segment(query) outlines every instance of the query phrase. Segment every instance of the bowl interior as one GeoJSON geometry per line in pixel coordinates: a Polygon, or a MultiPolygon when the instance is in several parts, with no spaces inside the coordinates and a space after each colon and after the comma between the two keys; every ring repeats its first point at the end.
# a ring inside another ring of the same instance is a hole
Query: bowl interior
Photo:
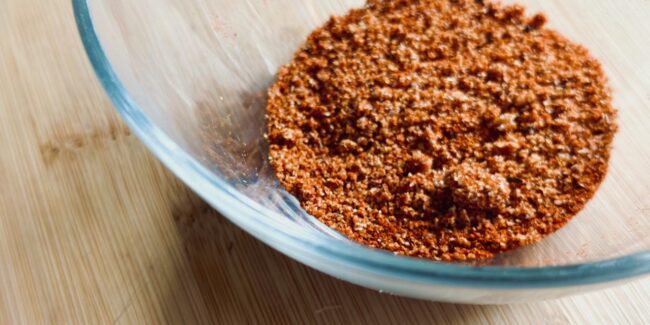
{"type": "MultiPolygon", "coordinates": [[[[278,67],[287,62],[306,36],[329,17],[363,5],[361,0],[300,1],[288,0],[188,0],[184,1],[162,0],[89,0],[89,4],[101,44],[117,75],[134,101],[154,124],[165,132],[177,145],[245,196],[262,211],[273,211],[279,213],[260,213],[259,218],[276,218],[278,223],[300,225],[299,230],[324,240],[348,241],[305,213],[294,198],[280,188],[267,161],[267,147],[263,136],[266,90],[273,81],[278,67]]],[[[550,27],[560,31],[571,39],[585,45],[601,62],[609,77],[619,115],[620,130],[616,137],[608,176],[588,206],[564,228],[539,243],[495,258],[490,264],[501,266],[538,267],[592,262],[650,250],[650,157],[650,59],[650,38],[645,34],[650,28],[650,1],[632,0],[623,2],[583,0],[565,1],[546,1],[520,0],[529,14],[541,10],[548,14],[550,27]]]]}

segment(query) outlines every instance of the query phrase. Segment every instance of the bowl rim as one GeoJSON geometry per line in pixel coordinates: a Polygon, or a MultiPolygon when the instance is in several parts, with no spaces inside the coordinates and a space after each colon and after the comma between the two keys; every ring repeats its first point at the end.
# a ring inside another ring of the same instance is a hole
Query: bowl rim
{"type": "MultiPolygon", "coordinates": [[[[101,84],[124,121],[145,146],[168,168],[186,184],[232,222],[268,245],[305,264],[312,266],[332,263],[360,272],[391,279],[410,281],[426,285],[439,285],[469,288],[523,289],[528,288],[553,288],[595,284],[620,280],[650,273],[650,250],[610,259],[578,264],[543,267],[514,267],[458,265],[396,255],[382,251],[348,243],[325,236],[313,236],[297,230],[297,226],[275,220],[264,216],[274,213],[240,193],[232,186],[210,171],[178,145],[149,119],[141,108],[133,101],[115,72],[101,44],[95,28],[88,0],[72,0],[74,15],[80,36],[90,62],[101,84]],[[319,263],[312,262],[314,258],[321,259],[319,263]]],[[[338,277],[346,278],[345,274],[324,271],[338,277]]]]}

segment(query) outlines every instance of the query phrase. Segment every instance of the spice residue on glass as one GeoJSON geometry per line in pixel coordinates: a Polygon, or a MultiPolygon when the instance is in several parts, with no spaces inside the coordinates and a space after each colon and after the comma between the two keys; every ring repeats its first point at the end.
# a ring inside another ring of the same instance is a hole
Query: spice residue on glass
{"type": "Polygon", "coordinates": [[[606,174],[616,115],[601,65],[581,46],[544,27],[546,19],[542,14],[527,17],[522,6],[507,6],[476,0],[376,0],[341,17],[334,17],[312,33],[290,63],[280,69],[277,82],[270,88],[267,115],[271,163],[281,184],[298,199],[306,211],[356,242],[401,254],[440,260],[471,260],[489,258],[495,254],[533,243],[563,226],[590,199],[606,174]]]}

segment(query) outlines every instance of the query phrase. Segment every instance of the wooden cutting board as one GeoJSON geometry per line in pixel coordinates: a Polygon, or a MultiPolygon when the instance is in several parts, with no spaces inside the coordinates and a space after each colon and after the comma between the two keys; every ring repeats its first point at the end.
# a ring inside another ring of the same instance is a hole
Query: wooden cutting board
{"type": "Polygon", "coordinates": [[[508,306],[465,306],[425,302],[382,294],[339,281],[296,263],[262,244],[225,220],[194,195],[151,156],[119,119],[95,78],[78,38],[69,1],[0,0],[0,324],[68,323],[89,324],[122,323],[144,324],[237,323],[353,324],[360,323],[491,323],[496,324],[563,323],[650,323],[650,280],[641,281],[605,291],[547,302],[508,306]]]}

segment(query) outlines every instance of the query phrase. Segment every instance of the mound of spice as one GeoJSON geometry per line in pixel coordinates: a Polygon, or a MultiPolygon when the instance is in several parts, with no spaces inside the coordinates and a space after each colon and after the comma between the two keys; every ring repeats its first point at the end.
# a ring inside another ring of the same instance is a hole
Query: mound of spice
{"type": "Polygon", "coordinates": [[[342,17],[335,17],[312,33],[290,63],[280,69],[278,79],[269,92],[267,116],[271,163],[281,184],[296,197],[307,212],[354,241],[400,254],[440,260],[478,260],[537,241],[566,224],[590,199],[606,174],[610,147],[616,129],[614,109],[601,65],[581,46],[544,27],[547,18],[540,14],[527,18],[521,5],[506,6],[478,0],[374,0],[342,17]]]}

